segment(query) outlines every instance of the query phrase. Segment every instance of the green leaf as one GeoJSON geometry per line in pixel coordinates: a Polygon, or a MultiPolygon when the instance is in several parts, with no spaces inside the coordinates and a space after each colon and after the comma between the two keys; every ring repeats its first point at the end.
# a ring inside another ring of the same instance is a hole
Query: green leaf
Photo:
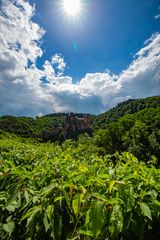
{"type": "Polygon", "coordinates": [[[6,209],[11,212],[14,212],[17,206],[17,202],[16,201],[12,201],[11,203],[6,206],[6,209]]]}
{"type": "Polygon", "coordinates": [[[81,196],[79,195],[75,197],[74,198],[72,201],[72,208],[74,212],[75,215],[79,215],[78,214],[80,210],[80,208],[81,196]]]}
{"type": "Polygon", "coordinates": [[[60,197],[56,197],[54,200],[54,202],[56,202],[61,200],[65,197],[63,196],[58,196],[60,197]]]}
{"type": "Polygon", "coordinates": [[[52,221],[53,217],[54,210],[54,206],[53,205],[49,205],[46,210],[46,214],[47,214],[49,220],[52,221]]]}
{"type": "Polygon", "coordinates": [[[40,211],[41,207],[42,206],[35,206],[31,208],[27,211],[27,212],[21,219],[21,221],[25,220],[27,217],[27,226],[31,223],[40,211]]]}
{"type": "Polygon", "coordinates": [[[91,236],[92,238],[93,235],[91,231],[87,230],[80,230],[79,233],[80,234],[88,236],[91,236]]]}
{"type": "Polygon", "coordinates": [[[97,194],[93,194],[91,195],[99,200],[99,201],[105,203],[103,204],[108,204],[109,202],[109,200],[103,195],[97,194]]]}
{"type": "Polygon", "coordinates": [[[153,204],[158,207],[160,207],[160,201],[156,200],[152,202],[154,203],[153,204]]]}
{"type": "Polygon", "coordinates": [[[40,211],[40,206],[36,206],[35,208],[31,213],[27,220],[27,225],[28,227],[30,223],[31,224],[34,220],[40,211]]]}
{"type": "Polygon", "coordinates": [[[29,202],[29,195],[27,191],[25,189],[24,194],[24,196],[27,203],[29,202]]]}
{"type": "Polygon", "coordinates": [[[135,201],[133,188],[131,185],[130,190],[130,202],[132,207],[134,207],[135,201]]]}
{"type": "Polygon", "coordinates": [[[123,221],[124,221],[122,212],[121,205],[117,204],[115,205],[113,205],[113,207],[110,219],[109,229],[111,233],[112,237],[112,239],[116,239],[122,230],[123,226],[123,221]]]}
{"type": "Polygon", "coordinates": [[[54,230],[52,232],[52,236],[54,240],[59,240],[61,239],[62,229],[62,217],[59,213],[55,207],[54,214],[54,218],[53,222],[54,222],[53,226],[54,230]]]}
{"type": "Polygon", "coordinates": [[[3,229],[7,232],[8,232],[10,236],[13,231],[15,226],[15,225],[14,221],[11,221],[6,224],[3,224],[3,229]]]}
{"type": "Polygon", "coordinates": [[[42,194],[44,197],[48,197],[51,193],[52,194],[55,188],[55,185],[52,185],[45,187],[42,192],[42,194]]]}
{"type": "Polygon", "coordinates": [[[148,205],[147,204],[142,202],[141,204],[140,202],[140,207],[143,215],[147,217],[151,220],[152,220],[151,211],[148,205]]]}
{"type": "Polygon", "coordinates": [[[44,214],[43,221],[45,227],[46,233],[50,227],[50,225],[48,221],[47,214],[44,214]]]}
{"type": "Polygon", "coordinates": [[[109,193],[111,193],[114,185],[116,182],[115,180],[114,180],[110,182],[109,189],[109,193]]]}
{"type": "MultiPolygon", "coordinates": [[[[19,185],[15,184],[12,184],[9,191],[10,199],[9,197],[7,204],[6,202],[6,206],[13,205],[15,205],[16,200],[19,194],[19,185]]],[[[11,208],[12,210],[10,211],[14,211],[15,210],[12,206],[11,208]]]]}
{"type": "Polygon", "coordinates": [[[88,225],[90,222],[90,218],[89,213],[90,215],[90,210],[88,210],[85,216],[85,225],[88,225]]]}
{"type": "Polygon", "coordinates": [[[62,189],[64,197],[69,208],[71,211],[71,207],[70,200],[66,191],[64,190],[66,189],[62,189]]]}
{"type": "Polygon", "coordinates": [[[105,217],[104,214],[104,204],[103,204],[99,201],[94,201],[91,206],[90,211],[89,209],[90,214],[89,215],[90,219],[91,231],[93,235],[94,238],[97,238],[98,234],[99,235],[104,224],[105,217]]]}
{"type": "Polygon", "coordinates": [[[39,198],[38,196],[34,196],[32,200],[32,201],[35,205],[36,202],[38,202],[39,198]]]}

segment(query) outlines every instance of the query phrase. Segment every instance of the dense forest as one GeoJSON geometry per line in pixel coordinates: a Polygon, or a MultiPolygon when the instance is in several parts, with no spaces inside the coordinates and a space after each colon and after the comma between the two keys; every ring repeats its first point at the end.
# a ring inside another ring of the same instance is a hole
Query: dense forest
{"type": "MultiPolygon", "coordinates": [[[[94,239],[101,240],[133,240],[160,240],[160,235],[159,231],[160,221],[160,130],[160,96],[143,99],[130,100],[120,103],[112,109],[97,116],[89,115],[91,121],[90,130],[79,131],[69,135],[63,133],[64,120],[68,113],[50,114],[45,116],[33,118],[24,117],[4,116],[0,117],[0,239],[22,239],[27,240],[31,239],[79,240],[90,240],[94,239]]],[[[77,114],[78,118],[82,118],[87,114],[77,114]]]]}

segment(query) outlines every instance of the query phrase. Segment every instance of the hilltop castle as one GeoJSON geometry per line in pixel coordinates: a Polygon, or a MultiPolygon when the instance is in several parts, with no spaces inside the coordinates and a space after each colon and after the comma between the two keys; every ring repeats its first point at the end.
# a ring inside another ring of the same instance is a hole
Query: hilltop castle
{"type": "Polygon", "coordinates": [[[89,129],[90,129],[91,119],[89,115],[84,115],[80,117],[73,113],[70,113],[65,117],[64,122],[64,130],[65,134],[66,134],[70,132],[79,131],[83,131],[89,129]]]}

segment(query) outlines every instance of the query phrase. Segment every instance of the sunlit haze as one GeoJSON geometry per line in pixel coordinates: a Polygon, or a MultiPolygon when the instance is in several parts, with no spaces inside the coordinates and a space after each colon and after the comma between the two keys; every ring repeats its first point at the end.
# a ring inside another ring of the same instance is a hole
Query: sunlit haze
{"type": "Polygon", "coordinates": [[[71,16],[75,16],[79,14],[80,10],[80,0],[63,0],[63,8],[67,15],[71,16]]]}

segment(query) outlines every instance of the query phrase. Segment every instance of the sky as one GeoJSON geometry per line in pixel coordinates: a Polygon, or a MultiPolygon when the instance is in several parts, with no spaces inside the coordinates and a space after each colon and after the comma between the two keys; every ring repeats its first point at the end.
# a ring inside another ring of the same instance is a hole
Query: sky
{"type": "Polygon", "coordinates": [[[106,111],[120,102],[132,98],[142,98],[156,95],[160,95],[160,0],[80,0],[80,11],[75,15],[68,15],[64,7],[64,0],[0,0],[0,115],[34,116],[57,112],[82,112],[96,114],[106,111]]]}

